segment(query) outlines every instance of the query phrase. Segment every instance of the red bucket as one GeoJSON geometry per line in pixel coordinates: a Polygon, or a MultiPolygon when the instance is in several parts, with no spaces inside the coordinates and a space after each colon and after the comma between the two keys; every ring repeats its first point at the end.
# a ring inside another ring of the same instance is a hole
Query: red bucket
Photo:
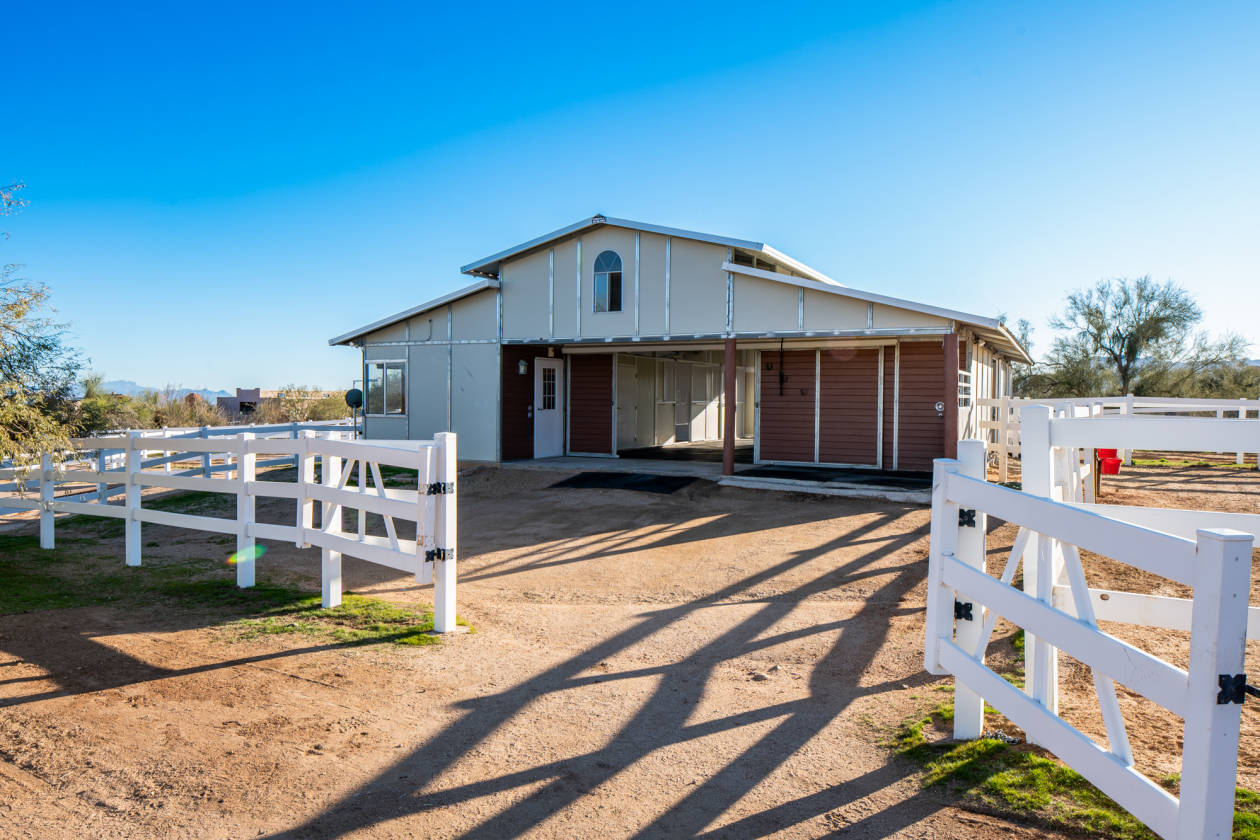
{"type": "Polygon", "coordinates": [[[1121,459],[1113,457],[1102,457],[1100,460],[1100,474],[1105,475],[1117,475],[1120,473],[1121,459]]]}
{"type": "Polygon", "coordinates": [[[1095,451],[1098,457],[1104,459],[1113,459],[1117,457],[1117,449],[1096,449],[1095,451]]]}

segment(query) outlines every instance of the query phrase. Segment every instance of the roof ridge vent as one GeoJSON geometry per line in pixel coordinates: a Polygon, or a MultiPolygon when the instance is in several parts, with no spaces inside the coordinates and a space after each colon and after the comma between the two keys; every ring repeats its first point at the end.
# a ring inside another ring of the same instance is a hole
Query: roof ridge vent
{"type": "Polygon", "coordinates": [[[591,219],[591,224],[595,225],[602,224],[606,224],[606,218],[604,215],[597,213],[591,219]]]}

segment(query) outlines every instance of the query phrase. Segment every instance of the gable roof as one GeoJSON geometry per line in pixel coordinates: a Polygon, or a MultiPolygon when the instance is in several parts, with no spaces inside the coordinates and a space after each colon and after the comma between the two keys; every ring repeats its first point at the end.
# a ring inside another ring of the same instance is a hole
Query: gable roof
{"type": "Polygon", "coordinates": [[[764,243],[628,220],[597,214],[591,217],[561,228],[544,235],[496,253],[461,267],[461,272],[475,276],[498,278],[502,261],[506,260],[583,231],[605,225],[710,243],[761,253],[771,260],[816,281],[836,286],[842,285],[824,274],[794,259],[764,243]]]}
{"type": "Polygon", "coordinates": [[[483,291],[490,288],[499,289],[499,281],[487,278],[448,294],[394,314],[339,336],[329,339],[329,346],[349,343],[355,339],[372,332],[483,291]]]}

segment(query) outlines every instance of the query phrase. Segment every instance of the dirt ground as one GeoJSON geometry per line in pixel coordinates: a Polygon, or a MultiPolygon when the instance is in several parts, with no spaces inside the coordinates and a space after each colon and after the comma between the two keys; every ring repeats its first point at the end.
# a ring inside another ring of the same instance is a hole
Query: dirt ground
{"type": "MultiPolygon", "coordinates": [[[[928,513],[924,507],[693,484],[671,493],[555,488],[562,473],[482,468],[461,476],[459,611],[476,629],[429,647],[348,646],[289,635],[232,642],[209,612],[161,604],[140,610],[103,606],[0,617],[0,836],[45,838],[764,837],[1054,838],[1058,834],[956,809],[883,745],[899,723],[947,698],[921,669],[928,513]]],[[[1260,477],[1251,472],[1128,470],[1104,500],[1255,511],[1260,477]]],[[[1137,698],[1123,698],[1141,767],[1177,770],[1180,722],[1137,698]]],[[[408,604],[426,604],[432,593],[383,568],[346,559],[346,589],[408,604]]],[[[271,543],[258,574],[318,589],[319,553],[271,543]]],[[[1064,662],[1064,707],[1069,721],[1102,735],[1087,672],[1064,662]]],[[[149,551],[221,559],[227,548],[187,532],[144,526],[149,551]]],[[[1259,718],[1246,708],[1242,782],[1260,781],[1259,718]]],[[[1142,631],[1142,646],[1184,657],[1182,634],[1142,631]]],[[[998,567],[1015,529],[1001,525],[990,534],[991,567],[998,567]]],[[[1113,586],[1120,571],[1091,559],[1090,585],[1113,586]]],[[[1152,592],[1161,582],[1126,578],[1126,588],[1152,592]]],[[[121,538],[100,545],[123,563],[121,538]]]]}

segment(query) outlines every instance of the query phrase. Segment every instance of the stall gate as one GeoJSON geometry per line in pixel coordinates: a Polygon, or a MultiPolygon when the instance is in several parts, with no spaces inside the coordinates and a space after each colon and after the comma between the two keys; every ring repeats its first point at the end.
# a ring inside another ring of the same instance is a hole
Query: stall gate
{"type": "Polygon", "coordinates": [[[1179,840],[1230,837],[1241,709],[1246,680],[1243,670],[1251,573],[1252,534],[1223,529],[1199,529],[1193,540],[1105,516],[1101,512],[991,484],[985,480],[985,443],[962,441],[959,460],[937,460],[934,467],[925,657],[928,672],[955,676],[955,737],[980,737],[986,701],[1026,732],[1029,740],[1050,750],[1162,837],[1179,840]],[[1192,587],[1189,671],[1185,671],[1100,630],[1077,549],[1085,549],[1192,587]],[[1115,691],[1116,681],[1184,718],[1181,786],[1179,799],[1136,770],[1115,691]],[[1106,748],[1066,722],[1045,701],[1053,674],[1051,653],[1060,649],[1092,669],[1107,736],[1106,748]],[[1028,673],[1028,695],[985,665],[985,652],[998,616],[1025,630],[1036,668],[1028,673]],[[1019,527],[1018,537],[999,579],[985,572],[985,533],[989,514],[1019,527]],[[1023,570],[1036,579],[1036,597],[1011,586],[1022,557],[1037,558],[1023,570]],[[1055,567],[1064,569],[1071,612],[1052,602],[1055,567]]]}

